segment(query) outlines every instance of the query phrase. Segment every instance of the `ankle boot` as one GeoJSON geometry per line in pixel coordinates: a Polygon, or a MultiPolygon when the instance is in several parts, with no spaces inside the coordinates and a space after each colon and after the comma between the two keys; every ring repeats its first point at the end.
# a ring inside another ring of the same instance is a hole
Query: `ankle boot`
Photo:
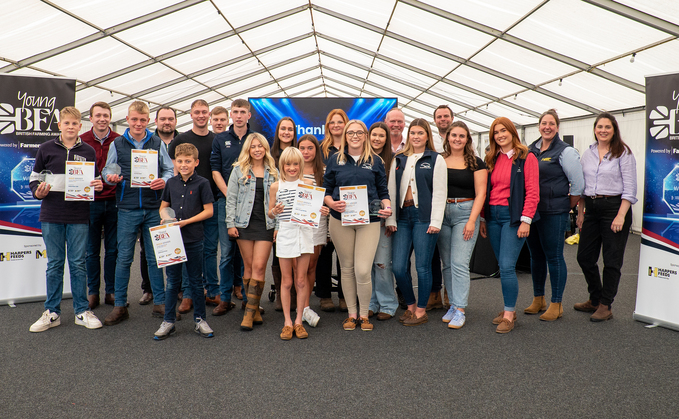
{"type": "Polygon", "coordinates": [[[272,266],[272,274],[275,288],[276,292],[275,307],[275,311],[282,312],[283,310],[281,300],[281,281],[282,283],[280,266],[272,266]]]}
{"type": "Polygon", "coordinates": [[[549,308],[540,316],[540,320],[547,321],[554,321],[562,317],[563,313],[562,303],[550,303],[549,308]]]}
{"type": "Polygon", "coordinates": [[[524,310],[525,315],[526,314],[536,314],[540,312],[541,311],[545,311],[546,309],[546,303],[544,295],[537,297],[533,297],[533,301],[531,305],[524,310]]]}
{"type": "Polygon", "coordinates": [[[246,305],[245,312],[241,325],[241,330],[253,330],[254,317],[259,308],[259,304],[264,286],[264,281],[259,281],[253,278],[250,278],[247,288],[247,296],[248,300],[246,305]]]}

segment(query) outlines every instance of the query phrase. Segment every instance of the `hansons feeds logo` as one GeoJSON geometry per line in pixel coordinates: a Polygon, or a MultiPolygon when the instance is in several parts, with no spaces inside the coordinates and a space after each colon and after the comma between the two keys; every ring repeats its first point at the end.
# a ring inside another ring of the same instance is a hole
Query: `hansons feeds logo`
{"type": "Polygon", "coordinates": [[[649,113],[649,126],[650,124],[649,132],[652,137],[657,140],[667,139],[672,140],[679,140],[679,119],[679,94],[675,91],[672,92],[672,100],[677,102],[677,106],[673,109],[669,109],[665,106],[658,106],[649,113]]]}
{"type": "Polygon", "coordinates": [[[0,103],[0,134],[8,134],[38,136],[55,136],[52,127],[58,122],[58,111],[55,107],[56,97],[52,96],[45,96],[33,95],[26,92],[17,91],[17,97],[18,101],[17,106],[7,103],[0,103]]]}
{"type": "Polygon", "coordinates": [[[654,267],[649,266],[648,271],[648,276],[656,277],[662,279],[669,279],[673,276],[676,276],[678,272],[677,271],[673,269],[669,269],[654,267]]]}

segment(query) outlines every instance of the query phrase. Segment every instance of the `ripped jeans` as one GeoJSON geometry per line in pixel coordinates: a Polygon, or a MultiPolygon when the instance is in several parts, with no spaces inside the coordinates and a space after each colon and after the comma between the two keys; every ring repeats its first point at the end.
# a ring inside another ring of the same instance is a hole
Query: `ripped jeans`
{"type": "Polygon", "coordinates": [[[391,262],[392,256],[392,238],[385,235],[386,228],[383,224],[380,229],[380,237],[372,268],[372,294],[370,302],[369,309],[375,313],[382,312],[393,316],[398,308],[398,303],[395,288],[391,262]]]}

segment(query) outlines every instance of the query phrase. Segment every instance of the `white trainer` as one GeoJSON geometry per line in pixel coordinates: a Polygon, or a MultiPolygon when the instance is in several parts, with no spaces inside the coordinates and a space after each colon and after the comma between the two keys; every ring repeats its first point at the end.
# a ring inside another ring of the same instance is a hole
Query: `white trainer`
{"type": "Polygon", "coordinates": [[[160,326],[160,327],[154,334],[154,340],[162,340],[168,337],[173,333],[175,332],[175,327],[174,323],[163,321],[160,326]]]}
{"type": "Polygon", "coordinates": [[[303,311],[303,321],[307,322],[311,327],[316,327],[320,319],[320,316],[314,311],[309,307],[305,307],[303,311]]]}
{"type": "Polygon", "coordinates": [[[41,332],[45,331],[49,329],[60,325],[60,317],[57,313],[46,310],[38,320],[30,326],[29,331],[32,332],[41,332]]]}
{"type": "Polygon", "coordinates": [[[88,310],[80,314],[75,316],[75,324],[78,325],[83,326],[89,329],[97,329],[102,328],[102,324],[100,320],[95,316],[93,312],[88,310]]]}
{"type": "Polygon", "coordinates": [[[207,338],[211,338],[214,337],[214,333],[206,321],[201,318],[197,318],[199,319],[195,322],[195,326],[194,331],[199,334],[203,337],[207,338]]]}

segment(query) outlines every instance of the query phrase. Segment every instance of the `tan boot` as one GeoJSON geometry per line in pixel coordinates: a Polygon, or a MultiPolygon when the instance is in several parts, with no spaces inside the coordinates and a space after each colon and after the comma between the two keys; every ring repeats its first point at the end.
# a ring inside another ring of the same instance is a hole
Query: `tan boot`
{"type": "Polygon", "coordinates": [[[562,303],[550,303],[549,308],[540,316],[540,320],[547,321],[554,321],[562,317],[563,313],[562,303]]]}
{"type": "Polygon", "coordinates": [[[443,306],[444,309],[448,310],[450,307],[449,297],[448,294],[447,289],[444,289],[443,306]]]}
{"type": "Polygon", "coordinates": [[[610,306],[602,303],[599,304],[597,309],[594,313],[589,319],[593,322],[600,322],[608,320],[613,318],[613,315],[610,306]]]}
{"type": "Polygon", "coordinates": [[[438,292],[434,292],[430,293],[429,299],[426,307],[426,311],[429,311],[435,309],[439,309],[443,308],[443,304],[440,291],[438,292]]]}
{"type": "Polygon", "coordinates": [[[537,297],[533,297],[533,301],[531,305],[525,309],[524,308],[524,313],[527,314],[536,314],[542,311],[546,311],[546,303],[545,298],[544,296],[541,296],[537,297]]]}
{"type": "Polygon", "coordinates": [[[264,281],[259,281],[253,278],[250,278],[247,287],[247,296],[248,300],[246,305],[245,312],[241,325],[241,330],[252,330],[256,312],[259,310],[259,304],[264,287],[264,281]]]}

